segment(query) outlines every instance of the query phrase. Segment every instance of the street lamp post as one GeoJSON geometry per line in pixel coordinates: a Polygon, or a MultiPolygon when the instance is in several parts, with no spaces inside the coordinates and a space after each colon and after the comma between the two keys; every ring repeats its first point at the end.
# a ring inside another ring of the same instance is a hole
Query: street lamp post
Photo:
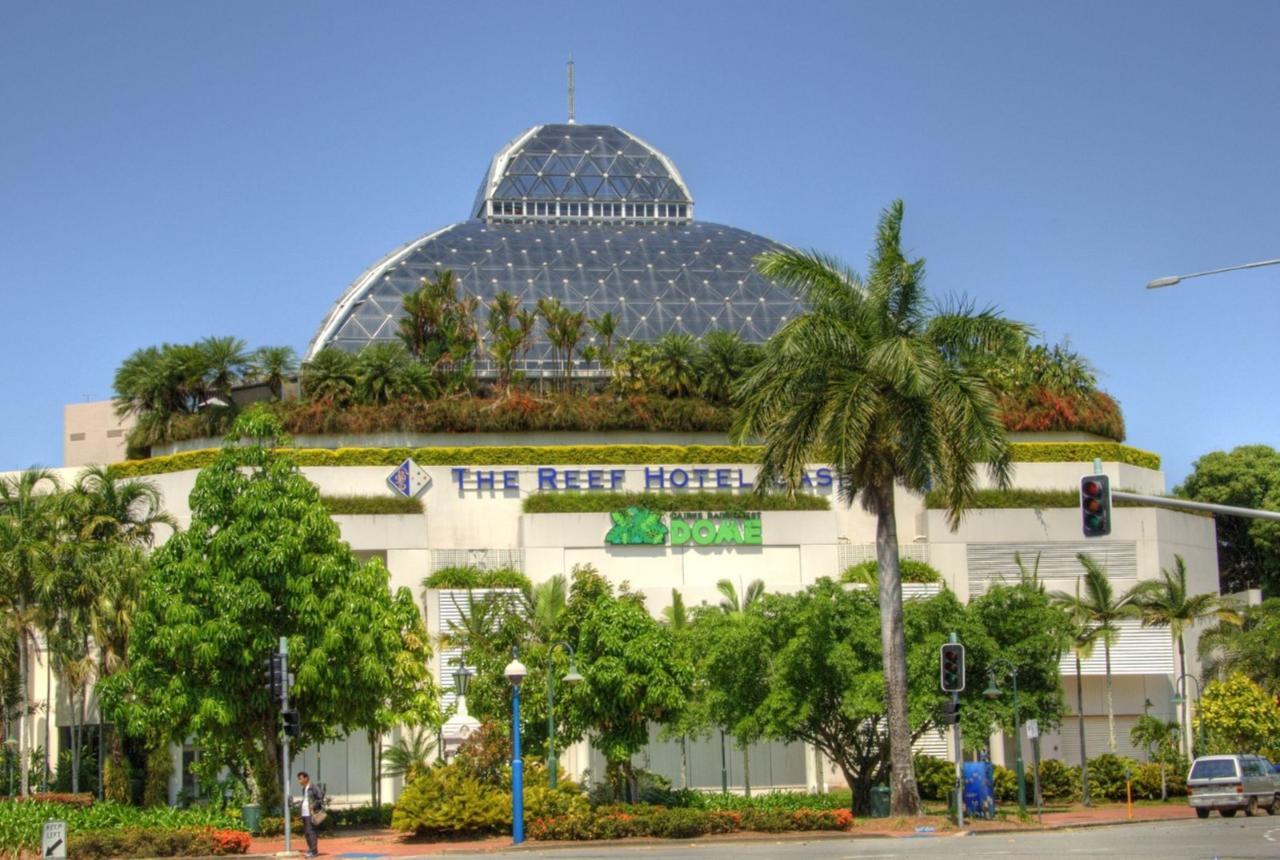
{"type": "Polygon", "coordinates": [[[570,665],[569,670],[562,680],[567,684],[574,685],[584,680],[576,668],[576,655],[573,647],[566,642],[560,642],[552,645],[548,651],[547,664],[548,733],[548,758],[549,784],[552,789],[556,789],[558,770],[556,743],[556,732],[554,714],[554,691],[555,681],[552,658],[556,647],[561,646],[566,649],[570,657],[570,665]]]}
{"type": "Polygon", "coordinates": [[[1155,279],[1147,283],[1146,289],[1156,289],[1175,285],[1184,280],[1216,274],[1240,270],[1256,268],[1280,264],[1280,259],[1273,259],[1236,265],[1198,272],[1174,276],[1169,276],[1155,279]]]}
{"type": "Polygon", "coordinates": [[[527,668],[513,654],[513,658],[504,669],[504,674],[513,686],[513,735],[512,780],[513,844],[521,844],[524,840],[523,801],[523,764],[521,756],[520,733],[520,687],[528,672],[527,668]]]}
{"type": "Polygon", "coordinates": [[[997,658],[989,672],[989,684],[983,695],[989,699],[997,699],[1003,694],[996,682],[996,666],[1002,666],[1007,669],[1012,678],[1016,758],[1015,759],[1019,808],[1021,812],[1026,813],[1026,784],[1022,745],[1018,684],[1018,667],[1007,660],[997,658]]]}
{"type": "MultiPolygon", "coordinates": [[[[1189,679],[1195,682],[1197,694],[1196,699],[1197,710],[1202,691],[1199,679],[1193,675],[1184,673],[1174,681],[1175,693],[1170,702],[1176,707],[1182,707],[1187,701],[1185,694],[1185,679],[1189,679]]],[[[1196,733],[1197,737],[1192,735],[1189,714],[1184,714],[1184,720],[1186,724],[1186,734],[1192,745],[1192,759],[1196,754],[1196,747],[1197,743],[1201,754],[1205,751],[1203,718],[1196,733]]]]}

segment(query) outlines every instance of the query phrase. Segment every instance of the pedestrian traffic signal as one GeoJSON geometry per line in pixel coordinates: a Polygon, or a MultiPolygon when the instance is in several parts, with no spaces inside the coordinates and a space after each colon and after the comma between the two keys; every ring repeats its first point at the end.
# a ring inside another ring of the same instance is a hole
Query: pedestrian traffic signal
{"type": "Polygon", "coordinates": [[[266,668],[267,681],[270,699],[274,702],[283,700],[284,688],[283,659],[280,654],[271,654],[267,661],[266,668]]]}
{"type": "Polygon", "coordinates": [[[1083,535],[1087,537],[1096,537],[1109,535],[1111,531],[1111,517],[1112,503],[1109,479],[1105,474],[1083,476],[1080,481],[1080,501],[1083,535]]]}
{"type": "Polygon", "coordinates": [[[948,725],[954,725],[959,723],[961,706],[960,702],[945,702],[943,708],[943,724],[948,725]]]}
{"type": "Polygon", "coordinates": [[[941,688],[943,692],[950,692],[957,693],[963,691],[965,683],[964,645],[957,643],[947,643],[941,647],[941,688]]]}
{"type": "Polygon", "coordinates": [[[300,716],[298,710],[287,710],[282,713],[284,732],[289,737],[297,737],[300,733],[300,716]]]}

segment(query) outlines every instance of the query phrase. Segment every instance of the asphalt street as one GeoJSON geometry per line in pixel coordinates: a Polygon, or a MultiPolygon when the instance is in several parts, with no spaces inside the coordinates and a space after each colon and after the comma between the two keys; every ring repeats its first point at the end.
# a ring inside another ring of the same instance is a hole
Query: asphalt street
{"type": "Polygon", "coordinates": [[[1001,858],[1005,860],[1054,857],[1069,858],[1107,857],[1161,860],[1173,858],[1232,860],[1239,858],[1280,858],[1280,817],[1264,816],[1249,818],[1221,819],[1215,815],[1211,819],[1111,826],[1019,834],[891,838],[857,838],[796,841],[769,840],[725,843],[679,843],[652,845],[531,849],[505,852],[489,856],[581,859],[595,858],[634,858],[638,860],[663,860],[681,858],[704,860],[800,857],[821,860],[885,860],[926,857],[1001,858]]]}

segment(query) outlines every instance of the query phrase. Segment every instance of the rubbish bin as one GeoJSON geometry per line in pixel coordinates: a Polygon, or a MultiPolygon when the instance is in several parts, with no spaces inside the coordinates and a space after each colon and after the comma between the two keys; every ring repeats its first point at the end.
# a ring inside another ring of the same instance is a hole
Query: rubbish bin
{"type": "Polygon", "coordinates": [[[870,816],[874,818],[883,818],[888,817],[891,803],[891,791],[889,787],[884,785],[877,785],[872,787],[870,801],[870,816]]]}
{"type": "Polygon", "coordinates": [[[994,787],[994,767],[991,762],[965,762],[963,766],[963,797],[966,814],[972,817],[994,818],[995,812],[994,787]]]}
{"type": "Polygon", "coordinates": [[[261,825],[261,810],[259,806],[255,804],[248,804],[241,807],[241,813],[243,822],[245,827],[252,835],[256,836],[260,835],[261,825]]]}

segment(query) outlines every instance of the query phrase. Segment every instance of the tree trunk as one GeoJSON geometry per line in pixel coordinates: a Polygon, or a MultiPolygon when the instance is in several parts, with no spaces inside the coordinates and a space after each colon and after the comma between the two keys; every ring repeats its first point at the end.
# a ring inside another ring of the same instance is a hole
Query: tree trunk
{"type": "Polygon", "coordinates": [[[1111,655],[1109,642],[1104,641],[1104,646],[1106,681],[1106,697],[1109,739],[1109,752],[1115,754],[1117,750],[1117,744],[1115,731],[1113,697],[1113,689],[1111,667],[1111,655]]]}
{"type": "Polygon", "coordinates": [[[688,755],[687,736],[681,735],[681,788],[686,790],[689,788],[688,773],[688,755]]]}
{"type": "Polygon", "coordinates": [[[28,661],[29,653],[26,634],[20,631],[18,636],[20,693],[18,763],[20,774],[20,791],[23,796],[30,795],[28,731],[28,719],[30,701],[28,689],[30,681],[28,661]]]}
{"type": "Polygon", "coordinates": [[[751,797],[751,789],[749,763],[749,742],[743,741],[742,745],[744,764],[744,795],[747,799],[751,797]]]}
{"type": "Polygon", "coordinates": [[[282,808],[283,794],[280,777],[280,757],[282,749],[278,739],[274,734],[274,721],[268,721],[264,727],[263,746],[260,754],[255,754],[251,760],[256,762],[253,767],[253,773],[258,795],[257,800],[264,814],[271,814],[282,808]]]}
{"type": "Polygon", "coordinates": [[[919,816],[919,799],[913,764],[907,697],[906,651],[894,497],[894,484],[890,484],[869,489],[874,495],[877,518],[877,534],[876,547],[879,572],[879,599],[891,769],[891,814],[895,816],[919,816]]]}
{"type": "Polygon", "coordinates": [[[1085,806],[1089,806],[1091,802],[1088,777],[1088,766],[1086,744],[1086,737],[1083,704],[1082,667],[1078,651],[1075,655],[1077,685],[1077,709],[1079,730],[1081,765],[1082,787],[1082,801],[1085,806]]]}

